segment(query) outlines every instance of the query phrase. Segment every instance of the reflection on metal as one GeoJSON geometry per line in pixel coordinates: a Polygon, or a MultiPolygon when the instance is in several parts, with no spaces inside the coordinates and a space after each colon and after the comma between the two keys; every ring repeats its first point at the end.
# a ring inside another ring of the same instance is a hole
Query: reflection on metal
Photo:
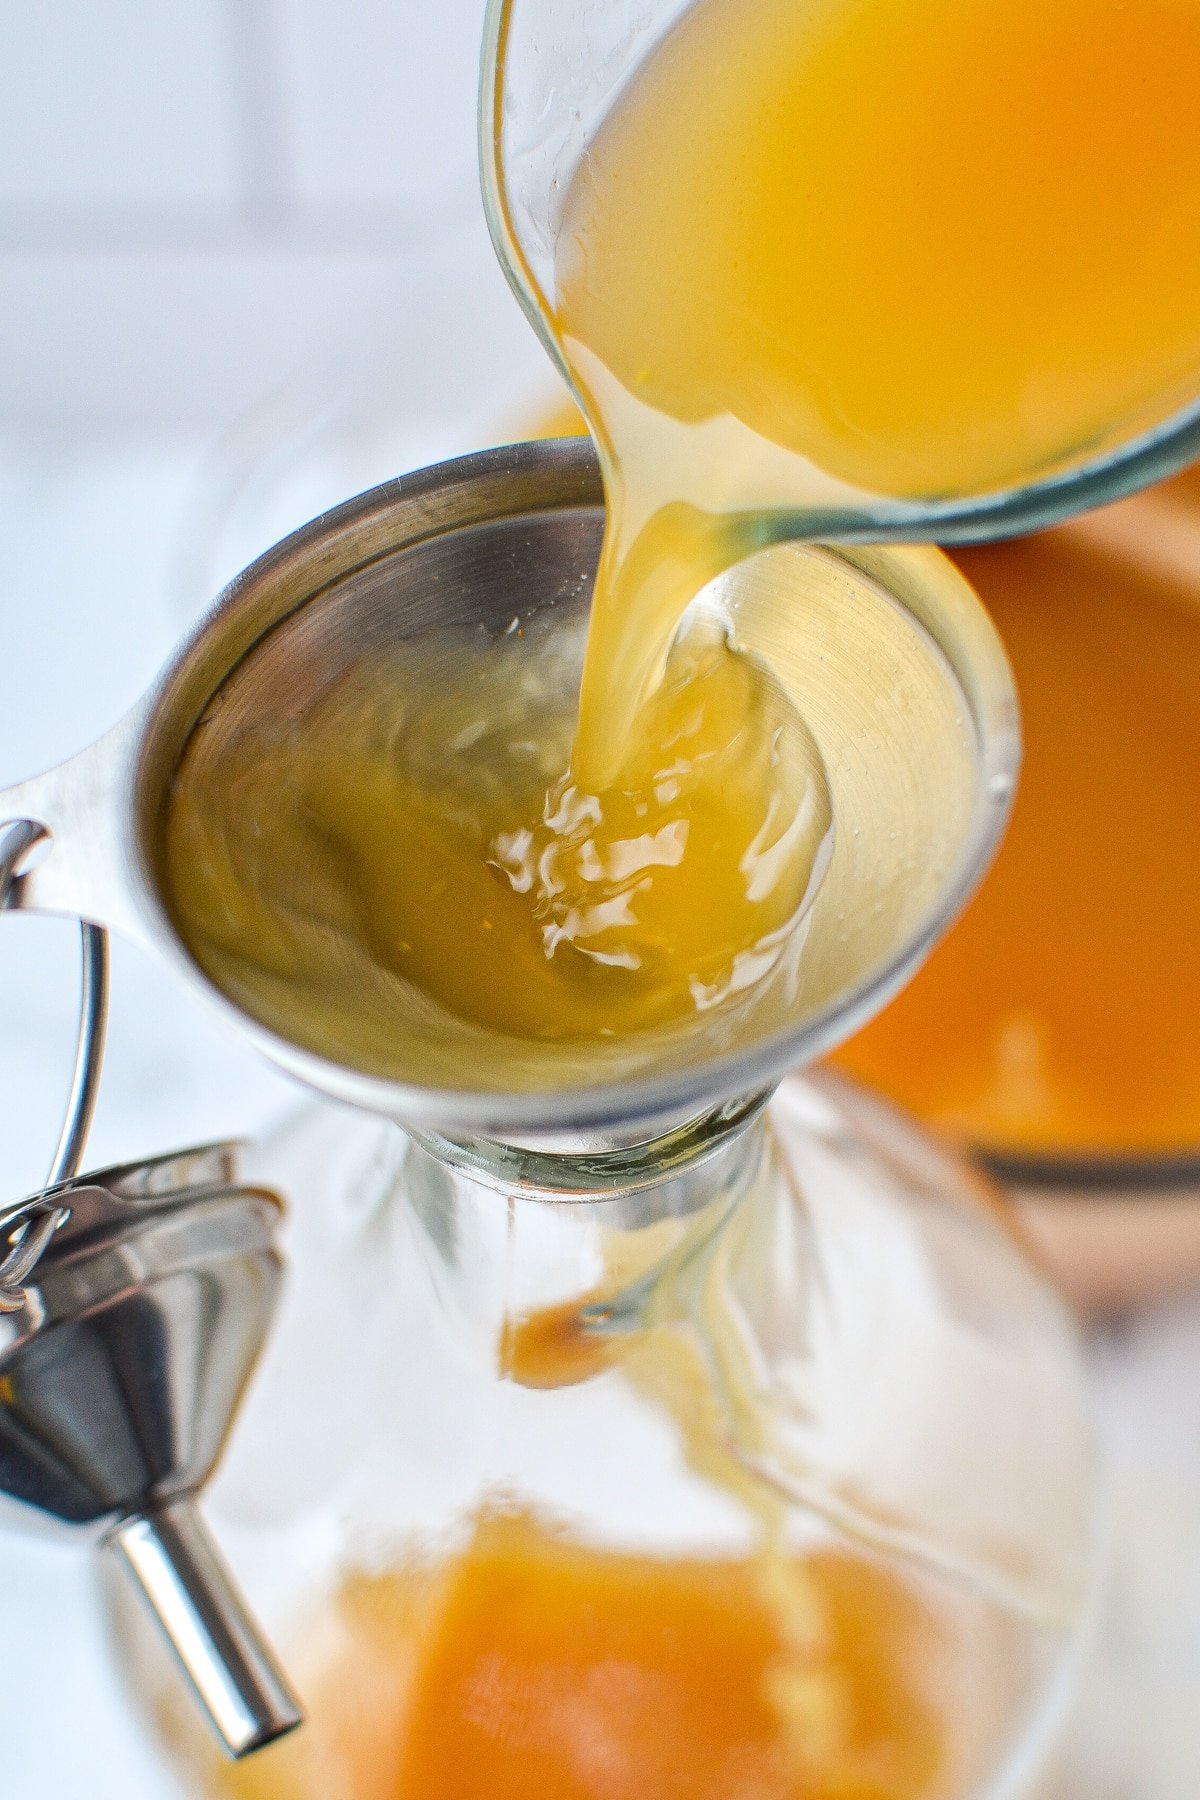
{"type": "Polygon", "coordinates": [[[301,1722],[298,1704],[237,1592],[227,1568],[192,1500],[181,1499],[120,1522],[107,1542],[132,1575],[176,1653],[226,1747],[237,1757],[270,1743],[301,1722]]]}

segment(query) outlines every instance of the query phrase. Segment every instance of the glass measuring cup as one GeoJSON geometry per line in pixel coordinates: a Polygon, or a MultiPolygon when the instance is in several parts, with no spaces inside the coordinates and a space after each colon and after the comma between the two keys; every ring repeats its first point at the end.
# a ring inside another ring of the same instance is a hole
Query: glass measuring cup
{"type": "MultiPolygon", "coordinates": [[[[491,0],[487,18],[481,93],[481,163],[486,208],[496,249],[518,299],[568,383],[572,378],[545,319],[555,300],[555,252],[564,201],[573,176],[617,96],[686,11],[688,0],[604,0],[582,9],[564,0],[491,0]]],[[[790,537],[967,543],[1029,531],[1114,498],[1172,472],[1200,452],[1200,345],[1192,379],[1179,378],[1166,398],[1133,405],[1073,450],[998,490],[946,492],[899,499],[829,478],[809,487],[791,505],[781,487],[747,497],[767,504],[741,515],[733,498],[727,514],[759,542],[790,537]]],[[[1013,282],[1025,281],[1028,271],[1015,268],[1013,282]]],[[[920,31],[919,9],[914,9],[913,32],[920,31]]]]}

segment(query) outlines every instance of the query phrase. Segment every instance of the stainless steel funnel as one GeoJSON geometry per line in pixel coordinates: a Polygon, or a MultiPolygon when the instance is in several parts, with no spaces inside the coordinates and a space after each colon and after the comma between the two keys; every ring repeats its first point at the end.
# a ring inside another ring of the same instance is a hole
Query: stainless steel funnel
{"type": "Polygon", "coordinates": [[[381,657],[434,683],[454,667],[463,640],[499,642],[520,622],[526,652],[582,640],[604,519],[600,473],[589,445],[564,441],[499,449],[403,477],[329,512],[272,549],[231,584],[143,702],[102,741],[58,769],[0,794],[0,818],[34,820],[52,839],[48,853],[15,882],[5,904],[70,914],[124,931],[163,956],[283,1067],[327,1094],[461,1144],[482,1137],[534,1152],[603,1154],[676,1131],[751,1099],[862,1023],[907,978],[982,875],[1006,820],[1019,754],[1015,699],[1004,653],[983,609],[949,562],[928,550],[802,545],[766,551],[723,577],[719,603],[738,644],[772,671],[808,724],[830,777],[837,827],[832,859],[811,912],[799,986],[722,1039],[697,1026],[543,1053],[512,1037],[473,1038],[411,985],[395,980],[378,1054],[364,1052],[357,972],[349,967],[330,1004],[339,1011],[337,1042],[294,1028],[238,981],[218,978],[188,946],[166,885],[162,834],[188,748],[209,759],[241,720],[303,721],[321,687],[381,657]],[[952,793],[940,753],[952,737],[965,772],[952,793]],[[941,748],[924,729],[936,709],[941,748]]]}
{"type": "Polygon", "coordinates": [[[105,1540],[135,1580],[230,1754],[242,1756],[299,1724],[300,1710],[240,1598],[194,1502],[217,1459],[270,1323],[283,1270],[275,1241],[282,1205],[272,1193],[236,1183],[236,1146],[220,1145],[103,1171],[59,1184],[0,1215],[0,1235],[20,1246],[32,1223],[52,1217],[59,1222],[0,1319],[0,1491],[74,1525],[111,1520],[105,1540]]]}

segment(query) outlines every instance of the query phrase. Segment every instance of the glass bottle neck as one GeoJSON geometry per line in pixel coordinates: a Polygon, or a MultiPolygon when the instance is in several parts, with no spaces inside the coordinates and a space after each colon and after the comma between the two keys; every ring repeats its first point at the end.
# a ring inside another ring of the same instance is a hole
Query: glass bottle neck
{"type": "Polygon", "coordinates": [[[684,1304],[682,1289],[713,1250],[753,1189],[764,1191],[762,1176],[774,1152],[764,1118],[765,1095],[633,1151],[574,1157],[517,1152],[489,1142],[466,1144],[431,1138],[411,1139],[405,1164],[404,1192],[443,1311],[454,1314],[462,1344],[469,1343],[503,1375],[527,1386],[567,1386],[598,1372],[649,1323],[661,1323],[664,1308],[684,1304]]]}
{"type": "Polygon", "coordinates": [[[502,1194],[559,1203],[624,1202],[647,1223],[655,1217],[692,1210],[703,1201],[711,1185],[726,1180],[732,1146],[758,1123],[773,1091],[768,1090],[722,1104],[667,1132],[635,1143],[615,1141],[611,1146],[556,1152],[527,1148],[488,1138],[462,1138],[410,1131],[413,1144],[463,1177],[502,1194]]]}

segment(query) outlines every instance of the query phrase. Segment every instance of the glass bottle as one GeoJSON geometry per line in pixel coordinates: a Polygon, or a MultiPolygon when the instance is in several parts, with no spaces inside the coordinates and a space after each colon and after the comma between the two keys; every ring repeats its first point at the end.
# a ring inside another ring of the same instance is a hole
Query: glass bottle
{"type": "Polygon", "coordinates": [[[314,1106],[260,1153],[264,1171],[292,1200],[292,1264],[281,1317],[210,1504],[248,1595],[283,1651],[310,1713],[301,1732],[240,1766],[222,1764],[198,1731],[188,1698],[132,1612],[117,1620],[164,1739],[192,1791],[211,1800],[424,1800],[537,1793],[544,1800],[657,1796],[896,1800],[1023,1793],[1055,1731],[1085,1627],[1094,1536],[1093,1462],[1076,1339],[1064,1310],[977,1181],[883,1104],[831,1076],[786,1082],[769,1106],[743,1105],[639,1150],[567,1158],[421,1141],[377,1120],[314,1106]]]}

